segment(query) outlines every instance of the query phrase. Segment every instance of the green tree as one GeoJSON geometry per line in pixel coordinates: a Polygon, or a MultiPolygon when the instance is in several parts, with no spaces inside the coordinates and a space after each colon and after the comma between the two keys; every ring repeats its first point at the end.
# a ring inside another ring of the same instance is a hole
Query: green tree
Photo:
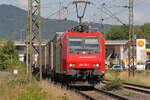
{"type": "Polygon", "coordinates": [[[129,30],[128,26],[114,26],[116,27],[112,27],[108,33],[106,34],[105,38],[108,40],[128,40],[129,36],[129,30]]]}
{"type": "Polygon", "coordinates": [[[8,67],[13,61],[18,60],[19,56],[19,55],[15,47],[13,42],[11,41],[7,41],[7,43],[0,47],[0,70],[3,70],[8,68],[8,67]]]}
{"type": "Polygon", "coordinates": [[[148,40],[150,39],[150,23],[145,23],[145,24],[135,29],[135,33],[137,38],[144,38],[148,40]]]}

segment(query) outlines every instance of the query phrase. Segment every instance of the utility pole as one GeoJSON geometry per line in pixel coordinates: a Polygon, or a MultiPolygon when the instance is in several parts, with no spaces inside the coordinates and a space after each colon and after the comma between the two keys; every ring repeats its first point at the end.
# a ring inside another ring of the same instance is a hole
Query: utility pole
{"type": "Polygon", "coordinates": [[[134,60],[135,54],[135,48],[134,50],[135,42],[133,28],[133,0],[129,0],[129,49],[128,53],[129,63],[129,77],[131,75],[131,71],[133,76],[134,76],[135,67],[134,64],[135,58],[134,60]]]}
{"type": "Polygon", "coordinates": [[[34,76],[37,78],[35,79],[42,80],[42,69],[41,48],[42,35],[41,34],[41,19],[40,4],[40,0],[28,0],[28,32],[29,50],[28,48],[29,52],[28,51],[29,55],[29,79],[30,81],[32,77],[32,73],[34,73],[34,76]],[[38,57],[37,61],[35,61],[35,56],[37,53],[38,57]],[[35,74],[33,69],[38,69],[38,73],[36,70],[35,74]],[[35,45],[36,44],[38,45],[35,45]]]}

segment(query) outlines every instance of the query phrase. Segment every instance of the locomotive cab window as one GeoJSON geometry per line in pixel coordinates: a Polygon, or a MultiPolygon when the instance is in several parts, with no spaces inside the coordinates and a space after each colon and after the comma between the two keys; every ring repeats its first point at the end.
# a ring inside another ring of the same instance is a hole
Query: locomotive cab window
{"type": "Polygon", "coordinates": [[[70,37],[69,40],[69,48],[82,48],[82,39],[77,37],[70,37]]]}
{"type": "Polygon", "coordinates": [[[99,54],[100,52],[100,41],[99,37],[70,37],[68,38],[68,42],[69,46],[68,44],[69,53],[78,54],[82,54],[83,51],[85,54],[99,54]]]}
{"type": "Polygon", "coordinates": [[[85,43],[84,47],[85,45],[85,48],[90,49],[99,49],[99,39],[96,37],[91,37],[89,38],[85,38],[84,45],[85,43]]]}

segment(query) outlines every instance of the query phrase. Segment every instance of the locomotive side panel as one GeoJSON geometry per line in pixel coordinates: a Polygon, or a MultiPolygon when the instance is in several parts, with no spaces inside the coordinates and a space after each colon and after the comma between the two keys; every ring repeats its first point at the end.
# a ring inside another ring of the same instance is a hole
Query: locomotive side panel
{"type": "Polygon", "coordinates": [[[48,62],[49,60],[48,64],[50,67],[51,72],[53,69],[53,55],[54,57],[53,50],[53,43],[52,39],[49,43],[49,49],[48,47],[49,55],[48,53],[49,57],[48,55],[48,62]]]}
{"type": "Polygon", "coordinates": [[[101,43],[100,43],[102,48],[101,49],[101,67],[100,68],[104,74],[105,68],[105,51],[106,53],[105,48],[105,41],[104,37],[101,37],[101,43]]]}
{"type": "Polygon", "coordinates": [[[54,69],[53,67],[55,73],[61,73],[62,71],[62,51],[61,40],[56,37],[55,37],[53,41],[53,50],[54,48],[53,53],[54,53],[53,58],[54,56],[53,61],[53,65],[54,69]]]}
{"type": "Polygon", "coordinates": [[[68,43],[67,42],[67,37],[65,35],[62,39],[62,59],[63,63],[62,61],[63,72],[66,72],[67,70],[67,51],[68,53],[67,47],[68,43]]]}

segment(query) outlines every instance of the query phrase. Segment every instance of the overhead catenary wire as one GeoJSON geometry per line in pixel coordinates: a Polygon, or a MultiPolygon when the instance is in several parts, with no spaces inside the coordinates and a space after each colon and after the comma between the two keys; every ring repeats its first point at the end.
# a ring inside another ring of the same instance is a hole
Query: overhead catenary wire
{"type": "MultiPolygon", "coordinates": [[[[124,23],[116,16],[108,9],[104,6],[103,7],[106,11],[101,10],[101,11],[110,17],[114,19],[120,23],[125,26],[128,26],[124,23]]],[[[99,9],[100,9],[100,8],[99,7],[99,9]]]]}
{"type": "MultiPolygon", "coordinates": [[[[71,15],[69,10],[68,9],[72,2],[69,3],[65,6],[64,6],[58,10],[52,13],[45,18],[49,18],[57,15],[58,17],[58,14],[62,11],[66,10],[66,11],[68,15],[66,16],[69,17],[69,13],[71,15]]],[[[117,18],[113,16],[115,15],[108,14],[110,13],[104,12],[102,13],[107,13],[106,15],[110,15],[108,16],[111,17],[113,19],[117,19],[117,18]]],[[[59,3],[58,1],[57,5],[59,3]]],[[[108,0],[104,0],[106,1],[108,0]]],[[[94,4],[93,2],[92,4],[94,4]]],[[[119,22],[121,22],[120,20],[119,22]]],[[[102,1],[102,3],[103,3],[103,2],[102,1]]],[[[45,8],[46,8],[46,7],[45,6],[45,8]]],[[[72,11],[71,12],[72,14],[72,11]]],[[[121,11],[120,10],[120,12],[121,12],[121,11]]],[[[115,14],[116,14],[116,13],[115,12],[115,14]]],[[[122,22],[122,24],[123,24],[123,23],[122,22]]]]}
{"type": "Polygon", "coordinates": [[[68,12],[68,8],[71,4],[73,2],[69,2],[66,6],[64,6],[58,10],[52,13],[45,18],[47,19],[53,16],[58,14],[60,11],[67,10],[67,14],[68,12]]]}
{"type": "MultiPolygon", "coordinates": [[[[111,1],[113,0],[89,0],[93,2],[94,5],[95,3],[94,7],[95,5],[97,6],[101,4],[106,3],[108,4],[106,8],[112,12],[114,16],[115,14],[116,18],[118,15],[120,16],[118,17],[123,23],[123,20],[119,17],[121,16],[122,17],[123,15],[116,14],[115,12],[119,10],[120,10],[120,14],[124,12],[128,13],[127,12],[127,10],[121,8],[126,8],[128,7],[126,3],[127,3],[127,0],[125,0],[125,3],[124,0],[119,0],[113,1],[115,0],[111,1]],[[121,9],[116,9],[119,8],[121,9]]],[[[47,18],[49,16],[47,16],[48,9],[49,7],[51,11],[50,12],[51,14],[57,11],[56,9],[58,8],[57,6],[59,5],[59,1],[63,2],[63,6],[64,5],[63,7],[68,4],[67,2],[73,1],[75,0],[58,0],[54,1],[49,1],[47,4],[46,2],[40,5],[43,6],[40,8],[45,9],[47,9],[44,11],[46,11],[44,16],[47,18]]],[[[62,16],[63,19],[65,15],[65,17],[65,18],[70,19],[75,19],[72,16],[73,12],[71,11],[75,11],[71,9],[74,9],[70,7],[72,5],[68,5],[70,6],[67,9],[61,10],[61,14],[65,13],[64,14],[63,18],[62,16]]],[[[136,8],[136,6],[140,6],[140,5],[145,3],[149,1],[147,0],[135,0],[136,3],[134,3],[134,7],[136,8]]],[[[54,16],[59,16],[57,12],[56,14],[53,15],[49,18],[54,18],[54,16]]],[[[91,18],[90,14],[89,16],[84,16],[87,18],[86,21],[89,21],[87,20],[90,15],[91,18]]],[[[103,17],[105,18],[105,15],[106,15],[107,18],[108,14],[106,14],[105,13],[103,17]]],[[[124,23],[127,23],[126,20],[124,23]]],[[[116,20],[115,18],[116,21],[117,23],[118,21],[116,20]]],[[[105,12],[107,11],[105,10],[104,10],[105,12]]],[[[114,19],[114,18],[110,17],[113,19],[114,19]]],[[[50,14],[49,15],[50,17],[50,14]]]]}

